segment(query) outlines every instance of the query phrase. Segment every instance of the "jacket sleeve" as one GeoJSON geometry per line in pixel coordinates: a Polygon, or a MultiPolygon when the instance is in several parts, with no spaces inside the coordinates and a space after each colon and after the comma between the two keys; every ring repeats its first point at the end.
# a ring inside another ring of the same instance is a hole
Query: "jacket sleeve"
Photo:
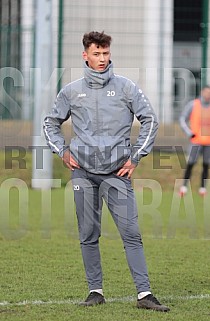
{"type": "Polygon", "coordinates": [[[63,122],[67,120],[70,116],[70,107],[69,100],[65,93],[65,89],[62,89],[59,93],[55,101],[54,105],[50,114],[45,117],[43,125],[43,129],[47,144],[50,148],[52,152],[57,154],[61,157],[63,157],[64,151],[70,147],[66,146],[64,137],[61,131],[61,126],[63,122]]]}
{"type": "Polygon", "coordinates": [[[140,123],[140,130],[139,134],[135,143],[132,147],[131,159],[132,163],[138,163],[142,157],[146,156],[152,149],[157,134],[158,126],[158,121],[150,102],[143,92],[135,84],[131,82],[129,86],[129,92],[127,92],[129,102],[131,110],[136,117],[140,123]]]}
{"type": "Polygon", "coordinates": [[[190,128],[189,125],[190,114],[191,114],[193,107],[193,101],[190,101],[184,108],[179,119],[180,125],[182,129],[189,138],[193,136],[193,133],[190,128]]]}

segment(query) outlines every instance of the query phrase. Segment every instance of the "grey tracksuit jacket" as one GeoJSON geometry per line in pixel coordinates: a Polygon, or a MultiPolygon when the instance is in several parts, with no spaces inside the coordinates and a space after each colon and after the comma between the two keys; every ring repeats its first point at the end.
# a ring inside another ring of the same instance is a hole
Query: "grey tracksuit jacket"
{"type": "Polygon", "coordinates": [[[133,82],[126,78],[113,73],[113,66],[111,61],[109,65],[102,73],[89,68],[84,62],[84,77],[67,85],[59,92],[51,113],[44,120],[44,131],[47,143],[51,150],[62,157],[66,149],[70,149],[71,154],[81,167],[92,173],[99,174],[108,174],[120,168],[130,157],[132,162],[137,164],[142,157],[147,155],[152,149],[157,131],[158,124],[156,116],[149,101],[142,91],[133,82]],[[61,124],[71,117],[75,137],[71,139],[70,147],[65,145],[65,140],[61,132],[61,124]],[[131,130],[134,114],[141,124],[139,136],[137,138],[135,145],[131,146],[130,137],[131,130]]]}

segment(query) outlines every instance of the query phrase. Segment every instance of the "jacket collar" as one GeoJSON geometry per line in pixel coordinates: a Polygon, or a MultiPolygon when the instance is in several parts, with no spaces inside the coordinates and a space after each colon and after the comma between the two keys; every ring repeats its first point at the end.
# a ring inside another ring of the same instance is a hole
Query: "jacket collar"
{"type": "Polygon", "coordinates": [[[89,68],[86,62],[84,62],[84,77],[87,84],[89,88],[97,89],[102,88],[108,83],[110,79],[113,75],[113,65],[111,61],[107,67],[104,71],[100,72],[92,69],[93,68],[89,68]]]}

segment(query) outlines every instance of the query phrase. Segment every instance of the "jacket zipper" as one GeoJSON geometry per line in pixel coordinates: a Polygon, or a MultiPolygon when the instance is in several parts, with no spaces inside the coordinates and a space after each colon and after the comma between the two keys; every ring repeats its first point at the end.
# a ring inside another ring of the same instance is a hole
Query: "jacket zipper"
{"type": "MultiPolygon", "coordinates": [[[[98,141],[99,131],[99,115],[98,100],[98,90],[96,90],[96,129],[97,139],[98,141]]],[[[95,155],[95,165],[97,171],[98,169],[98,159],[97,154],[97,150],[96,148],[95,155]]]]}

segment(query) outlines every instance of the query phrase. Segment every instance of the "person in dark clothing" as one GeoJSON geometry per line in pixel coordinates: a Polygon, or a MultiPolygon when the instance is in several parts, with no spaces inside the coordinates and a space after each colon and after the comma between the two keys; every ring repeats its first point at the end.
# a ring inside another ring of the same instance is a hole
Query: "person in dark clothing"
{"type": "Polygon", "coordinates": [[[188,190],[188,184],[190,180],[192,174],[192,170],[200,155],[202,155],[203,161],[203,166],[199,191],[199,195],[205,196],[207,192],[206,185],[206,181],[208,177],[208,172],[210,160],[210,86],[205,86],[201,91],[200,97],[196,99],[189,102],[185,107],[181,115],[180,119],[180,123],[181,127],[190,139],[189,154],[187,165],[184,175],[183,184],[180,188],[180,196],[184,196],[188,190]]]}

